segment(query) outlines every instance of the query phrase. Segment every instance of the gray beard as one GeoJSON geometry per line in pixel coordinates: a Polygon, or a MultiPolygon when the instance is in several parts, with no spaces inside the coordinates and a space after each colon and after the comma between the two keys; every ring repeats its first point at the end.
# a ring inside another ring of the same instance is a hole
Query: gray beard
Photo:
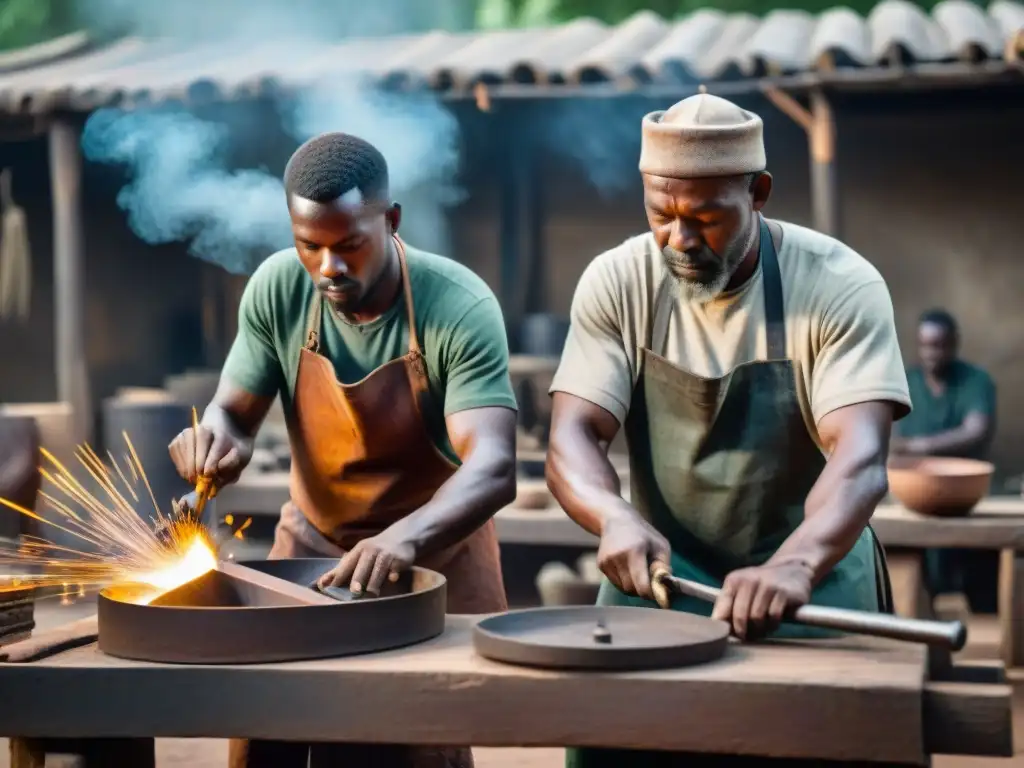
{"type": "Polygon", "coordinates": [[[678,251],[667,244],[662,250],[662,256],[666,267],[676,281],[679,295],[682,299],[699,303],[707,303],[722,293],[753,244],[757,229],[752,226],[750,232],[746,237],[739,235],[736,243],[730,244],[724,259],[718,256],[706,246],[701,252],[690,254],[678,251]],[[706,274],[697,279],[682,274],[681,268],[686,266],[706,269],[706,274]]]}

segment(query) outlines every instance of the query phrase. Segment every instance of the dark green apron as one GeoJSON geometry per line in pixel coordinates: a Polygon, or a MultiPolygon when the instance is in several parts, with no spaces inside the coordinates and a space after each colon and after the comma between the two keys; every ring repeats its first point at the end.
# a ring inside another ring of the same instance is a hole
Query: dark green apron
{"type": "MultiPolygon", "coordinates": [[[[672,280],[664,280],[652,303],[645,347],[639,351],[637,380],[625,426],[630,458],[631,504],[667,538],[673,550],[671,568],[675,575],[719,588],[732,570],[765,563],[803,520],[805,499],[825,466],[827,460],[807,430],[800,408],[793,362],[786,357],[786,335],[781,275],[771,233],[762,217],[760,224],[760,259],[765,307],[767,360],[745,363],[718,379],[705,378],[676,367],[655,351],[664,349],[672,306],[661,293],[672,288],[672,280]]],[[[811,603],[871,611],[890,610],[891,598],[882,550],[869,526],[849,553],[815,589],[811,603]]],[[[576,749],[567,751],[567,768],[595,768],[616,765],[644,768],[686,757],[662,752],[576,749]]],[[[597,604],[657,607],[654,603],[625,595],[604,579],[597,604]]],[[[692,597],[675,597],[672,609],[710,616],[712,605],[692,597]]],[[[784,624],[773,637],[822,637],[825,632],[784,624]]],[[[653,258],[648,263],[648,286],[654,286],[653,258]]],[[[703,755],[700,765],[715,758],[703,755]]],[[[739,758],[726,757],[733,766],[739,758]]]]}

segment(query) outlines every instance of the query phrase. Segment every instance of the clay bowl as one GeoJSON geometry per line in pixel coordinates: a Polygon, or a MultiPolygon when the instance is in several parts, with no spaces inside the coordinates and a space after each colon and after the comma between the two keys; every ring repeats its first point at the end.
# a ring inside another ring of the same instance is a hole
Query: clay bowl
{"type": "Polygon", "coordinates": [[[899,457],[890,460],[888,468],[889,489],[893,496],[906,508],[923,515],[949,517],[966,516],[989,491],[994,466],[988,462],[966,459],[938,457],[899,457]]]}

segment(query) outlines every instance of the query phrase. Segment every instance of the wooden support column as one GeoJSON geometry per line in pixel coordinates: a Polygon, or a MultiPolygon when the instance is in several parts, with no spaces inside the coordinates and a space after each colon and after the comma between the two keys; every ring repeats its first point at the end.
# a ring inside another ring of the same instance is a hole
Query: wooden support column
{"type": "Polygon", "coordinates": [[[895,614],[910,618],[934,619],[933,598],[929,593],[924,578],[924,570],[923,553],[918,550],[902,550],[898,548],[886,551],[886,559],[893,593],[895,614]]]}
{"type": "Polygon", "coordinates": [[[74,410],[75,442],[91,441],[93,424],[92,405],[85,351],[85,251],[81,193],[82,159],[80,148],[80,128],[68,119],[55,119],[49,130],[49,153],[54,235],[54,265],[55,365],[58,400],[69,403],[74,410]]]}
{"type": "Polygon", "coordinates": [[[831,107],[824,93],[819,89],[812,90],[810,97],[810,109],[806,108],[790,95],[774,87],[762,89],[768,99],[780,110],[804,129],[808,137],[811,160],[811,188],[813,223],[817,231],[839,238],[841,229],[839,210],[838,186],[835,165],[835,122],[831,107]]]}
{"type": "Polygon", "coordinates": [[[536,166],[536,147],[530,138],[529,115],[521,112],[508,120],[507,132],[504,137],[507,146],[501,151],[504,157],[501,179],[501,263],[499,296],[506,321],[510,346],[514,353],[520,350],[521,325],[525,314],[544,306],[543,241],[539,179],[536,166]]]}
{"type": "Polygon", "coordinates": [[[1000,552],[999,591],[999,610],[1001,655],[1006,668],[1010,669],[1024,667],[1024,554],[1011,549],[1005,549],[1000,552]]]}

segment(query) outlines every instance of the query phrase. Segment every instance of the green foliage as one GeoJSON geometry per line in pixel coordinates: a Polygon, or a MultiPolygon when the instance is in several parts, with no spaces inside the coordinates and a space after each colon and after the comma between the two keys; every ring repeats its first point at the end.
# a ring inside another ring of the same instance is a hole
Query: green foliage
{"type": "MultiPolygon", "coordinates": [[[[547,12],[542,19],[530,11],[531,5],[536,5],[537,0],[480,0],[480,26],[491,27],[535,26],[539,24],[554,24],[585,16],[593,17],[614,25],[642,10],[650,10],[668,19],[677,18],[702,8],[713,8],[729,13],[745,12],[763,16],[775,9],[805,10],[816,14],[840,5],[853,9],[862,15],[867,15],[879,0],[549,0],[547,12]]],[[[939,0],[914,0],[917,4],[930,9],[939,0]]]]}
{"type": "Polygon", "coordinates": [[[0,50],[7,50],[35,44],[75,30],[72,0],[0,0],[0,50]]]}

